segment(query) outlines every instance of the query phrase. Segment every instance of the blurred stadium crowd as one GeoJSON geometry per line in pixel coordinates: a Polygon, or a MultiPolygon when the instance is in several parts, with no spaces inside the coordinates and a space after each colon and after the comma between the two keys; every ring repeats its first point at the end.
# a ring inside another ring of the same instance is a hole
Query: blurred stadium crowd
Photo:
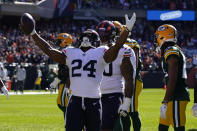
{"type": "MultiPolygon", "coordinates": [[[[43,63],[52,64],[53,62],[48,56],[44,55],[40,49],[36,47],[31,38],[21,33],[18,27],[14,27],[6,25],[1,24],[0,29],[0,61],[6,64],[17,63],[29,63],[36,64],[43,63]]],[[[153,45],[153,34],[155,30],[158,25],[154,22],[148,22],[143,19],[139,19],[136,24],[134,29],[130,37],[137,40],[141,46],[141,55],[143,63],[143,70],[148,71],[161,70],[160,52],[155,52],[153,45]]],[[[52,43],[54,43],[56,37],[59,33],[66,32],[71,34],[73,38],[73,42],[75,43],[79,34],[83,31],[88,28],[95,29],[97,23],[92,21],[82,21],[72,20],[68,18],[58,19],[47,21],[38,21],[38,30],[42,37],[43,37],[52,43]]],[[[187,59],[187,69],[197,66],[197,37],[196,33],[197,29],[197,24],[192,24],[185,22],[181,22],[183,23],[175,24],[178,30],[179,34],[179,38],[178,43],[183,49],[186,55],[187,59]]]]}
{"type": "MultiPolygon", "coordinates": [[[[70,2],[70,7],[77,8],[107,8],[126,9],[165,9],[174,10],[179,9],[183,10],[185,9],[190,10],[197,9],[194,7],[197,7],[197,2],[196,4],[195,0],[157,0],[73,0],[71,1],[70,2]]],[[[0,2],[16,2],[14,1],[23,2],[28,2],[35,3],[43,0],[0,0],[0,2]]]]}
{"type": "MultiPolygon", "coordinates": [[[[194,0],[159,0],[124,0],[81,0],[81,8],[115,8],[132,9],[167,9],[173,10],[178,9],[195,9],[196,5],[197,6],[194,0]]],[[[77,2],[77,0],[73,0],[73,3],[76,4],[77,2]]]]}

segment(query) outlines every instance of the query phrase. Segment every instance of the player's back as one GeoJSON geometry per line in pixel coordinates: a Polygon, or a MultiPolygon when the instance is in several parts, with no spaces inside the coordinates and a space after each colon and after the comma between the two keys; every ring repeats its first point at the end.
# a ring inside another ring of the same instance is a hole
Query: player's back
{"type": "MultiPolygon", "coordinates": [[[[126,57],[130,57],[132,65],[133,65],[134,71],[135,69],[136,64],[134,51],[129,47],[126,45],[124,45],[120,50],[118,55],[115,61],[114,61],[106,66],[104,72],[103,71],[103,76],[101,84],[101,93],[103,94],[114,93],[123,92],[123,78],[121,72],[120,67],[122,63],[123,58],[126,57]]],[[[135,70],[133,76],[134,77],[135,75],[135,70]]]]}
{"type": "Polygon", "coordinates": [[[100,84],[102,76],[102,73],[106,64],[103,57],[104,55],[104,53],[107,49],[107,47],[103,47],[89,49],[88,51],[84,52],[81,49],[77,48],[70,47],[65,49],[63,49],[63,52],[66,56],[66,64],[67,64],[69,68],[70,80],[71,82],[70,87],[72,94],[73,95],[83,97],[94,98],[98,98],[101,96],[100,91],[100,84]]]}

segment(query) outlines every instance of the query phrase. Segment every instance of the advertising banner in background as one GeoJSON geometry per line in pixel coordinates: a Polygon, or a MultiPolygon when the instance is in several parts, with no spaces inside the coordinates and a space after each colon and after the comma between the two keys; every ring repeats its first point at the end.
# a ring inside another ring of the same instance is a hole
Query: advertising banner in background
{"type": "Polygon", "coordinates": [[[162,21],[195,21],[195,12],[193,11],[185,11],[179,10],[169,11],[153,10],[148,10],[147,13],[147,20],[162,21]]]}

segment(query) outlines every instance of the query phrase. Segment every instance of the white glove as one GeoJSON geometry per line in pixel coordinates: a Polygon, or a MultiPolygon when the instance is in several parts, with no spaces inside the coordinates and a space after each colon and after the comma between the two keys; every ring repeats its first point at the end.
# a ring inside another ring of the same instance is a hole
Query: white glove
{"type": "Polygon", "coordinates": [[[6,94],[8,100],[9,97],[9,93],[6,87],[7,86],[3,86],[1,89],[5,96],[6,94]]]}
{"type": "Polygon", "coordinates": [[[123,100],[123,104],[120,106],[118,111],[120,115],[121,116],[126,117],[128,113],[129,107],[131,103],[131,98],[125,97],[123,100]]]}
{"type": "Polygon", "coordinates": [[[56,88],[57,86],[60,81],[58,78],[55,78],[54,80],[50,85],[51,88],[56,88]]]}
{"type": "Polygon", "coordinates": [[[132,29],[136,21],[136,16],[135,12],[134,12],[131,18],[132,19],[129,19],[127,14],[125,15],[126,27],[129,31],[132,31],[132,29]]]}
{"type": "Polygon", "coordinates": [[[192,110],[192,115],[195,117],[197,117],[197,103],[194,103],[194,104],[191,110],[192,110]]]}
{"type": "Polygon", "coordinates": [[[167,104],[162,104],[160,108],[160,117],[164,119],[166,119],[166,114],[167,108],[167,104]]]}

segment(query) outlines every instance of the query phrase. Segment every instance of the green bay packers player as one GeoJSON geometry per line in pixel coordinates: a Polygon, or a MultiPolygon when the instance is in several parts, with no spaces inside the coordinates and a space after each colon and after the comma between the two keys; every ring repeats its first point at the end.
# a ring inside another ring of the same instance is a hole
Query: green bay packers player
{"type": "MultiPolygon", "coordinates": [[[[64,64],[58,64],[58,78],[60,81],[58,85],[58,92],[57,103],[58,107],[62,110],[64,114],[64,119],[65,117],[66,109],[68,102],[70,81],[69,78],[69,71],[68,66],[67,66],[64,64]]],[[[58,35],[57,38],[56,47],[57,45],[60,49],[60,50],[67,47],[68,45],[69,47],[72,43],[72,36],[70,34],[66,33],[62,33],[58,35]]]]}
{"type": "MultiPolygon", "coordinates": [[[[138,99],[141,92],[143,88],[143,83],[140,72],[141,72],[142,67],[140,51],[140,47],[137,41],[136,40],[127,38],[127,40],[125,44],[129,46],[134,50],[136,58],[136,69],[135,86],[133,92],[131,105],[130,107],[130,111],[129,113],[132,120],[133,126],[134,131],[139,131],[141,127],[141,121],[139,117],[138,108],[138,99]]],[[[130,127],[129,130],[130,131],[130,127]]]]}
{"type": "Polygon", "coordinates": [[[189,101],[190,101],[189,94],[186,83],[187,76],[186,71],[186,67],[185,56],[183,53],[182,49],[176,44],[177,42],[177,31],[175,27],[171,25],[167,24],[166,24],[159,26],[155,33],[154,40],[155,46],[161,50],[162,63],[162,67],[165,74],[165,79],[167,87],[165,95],[163,99],[162,104],[160,110],[160,120],[158,130],[161,131],[167,131],[170,125],[172,125],[173,126],[175,131],[185,131],[186,115],[186,107],[189,101]]]}

